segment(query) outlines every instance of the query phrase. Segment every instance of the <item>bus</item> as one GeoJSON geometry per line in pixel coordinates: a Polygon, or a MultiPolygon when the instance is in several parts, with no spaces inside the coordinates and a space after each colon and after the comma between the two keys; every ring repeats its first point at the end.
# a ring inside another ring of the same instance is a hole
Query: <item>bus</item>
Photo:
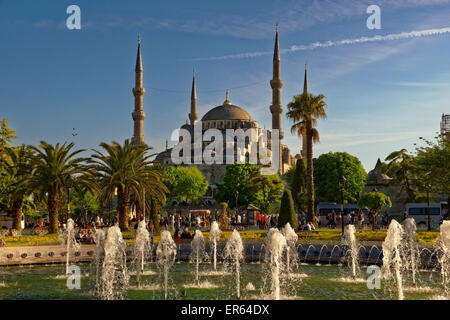
{"type": "MultiPolygon", "coordinates": [[[[320,202],[317,206],[316,212],[319,216],[319,225],[322,227],[326,226],[329,223],[328,218],[328,214],[333,210],[334,210],[337,216],[340,212],[341,210],[341,205],[333,202],[320,202]]],[[[366,207],[362,208],[358,207],[357,204],[344,204],[344,213],[345,215],[353,211],[357,213],[361,210],[362,210],[366,218],[367,216],[369,211],[366,207]]]]}
{"type": "MultiPolygon", "coordinates": [[[[428,225],[428,203],[407,203],[405,207],[405,211],[407,212],[409,218],[414,218],[414,219],[418,227],[424,227],[428,225]]],[[[429,203],[430,210],[430,214],[431,228],[433,229],[437,229],[439,225],[440,220],[443,214],[444,210],[448,208],[447,202],[442,202],[438,203],[429,203]]]]}

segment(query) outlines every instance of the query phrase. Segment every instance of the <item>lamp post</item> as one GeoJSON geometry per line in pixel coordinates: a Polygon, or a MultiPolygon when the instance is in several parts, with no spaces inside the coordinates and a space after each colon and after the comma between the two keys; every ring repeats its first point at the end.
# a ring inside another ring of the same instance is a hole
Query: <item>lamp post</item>
{"type": "Polygon", "coordinates": [[[344,197],[343,195],[346,179],[342,174],[339,179],[340,194],[341,200],[341,220],[342,232],[342,236],[344,233],[344,197]]]}
{"type": "Polygon", "coordinates": [[[430,205],[430,189],[431,187],[429,181],[430,172],[428,172],[426,173],[426,177],[427,181],[425,183],[426,187],[427,201],[427,230],[430,231],[431,231],[431,224],[430,205]]]}
{"type": "Polygon", "coordinates": [[[70,209],[71,195],[71,191],[72,183],[71,178],[72,177],[68,176],[66,187],[67,187],[67,211],[66,222],[70,217],[70,209]]]}
{"type": "Polygon", "coordinates": [[[236,204],[236,214],[238,211],[238,203],[239,191],[237,191],[235,192],[236,204]]]}

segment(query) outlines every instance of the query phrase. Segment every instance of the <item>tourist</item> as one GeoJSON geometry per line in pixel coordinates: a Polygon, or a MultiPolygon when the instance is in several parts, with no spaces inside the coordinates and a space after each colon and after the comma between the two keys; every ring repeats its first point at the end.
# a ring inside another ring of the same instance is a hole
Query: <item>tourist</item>
{"type": "Polygon", "coordinates": [[[82,240],[83,242],[84,236],[83,231],[80,227],[75,235],[75,239],[79,244],[82,240]]]}
{"type": "Polygon", "coordinates": [[[301,226],[304,228],[306,224],[306,213],[303,211],[301,211],[300,216],[301,226]]]}
{"type": "Polygon", "coordinates": [[[180,237],[180,239],[192,239],[192,237],[187,227],[186,227],[180,237]]]}
{"type": "Polygon", "coordinates": [[[181,242],[181,236],[182,234],[179,228],[178,227],[175,229],[174,236],[173,238],[175,243],[178,244],[181,242]]]}
{"type": "Polygon", "coordinates": [[[93,233],[92,229],[89,229],[85,238],[85,242],[89,244],[95,244],[94,237],[93,238],[93,233]]]}
{"type": "Polygon", "coordinates": [[[153,247],[154,239],[154,224],[152,220],[150,220],[148,224],[148,226],[150,241],[150,242],[153,247]]]}
{"type": "Polygon", "coordinates": [[[241,215],[238,214],[237,217],[237,225],[241,225],[242,222],[241,218],[242,219],[241,215]]]}
{"type": "Polygon", "coordinates": [[[362,210],[359,210],[358,214],[357,215],[357,225],[358,229],[362,229],[362,225],[364,220],[364,214],[362,210]]]}
{"type": "Polygon", "coordinates": [[[405,210],[403,214],[403,220],[401,221],[406,221],[404,220],[408,219],[408,214],[406,210],[405,210]]]}
{"type": "Polygon", "coordinates": [[[351,216],[350,212],[347,212],[346,217],[346,224],[350,224],[351,222],[351,216]]]}
{"type": "Polygon", "coordinates": [[[355,225],[356,213],[353,211],[350,212],[351,220],[351,224],[354,225],[355,225]]]}
{"type": "Polygon", "coordinates": [[[331,210],[331,211],[328,216],[329,223],[328,224],[332,229],[336,228],[336,215],[335,210],[331,210]]]}

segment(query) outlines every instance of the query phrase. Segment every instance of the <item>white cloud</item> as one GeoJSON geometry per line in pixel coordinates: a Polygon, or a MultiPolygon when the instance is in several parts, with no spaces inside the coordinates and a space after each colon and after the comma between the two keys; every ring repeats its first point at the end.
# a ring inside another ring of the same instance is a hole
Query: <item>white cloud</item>
{"type": "MultiPolygon", "coordinates": [[[[450,27],[446,27],[442,28],[438,28],[417,31],[403,32],[394,34],[382,35],[378,35],[370,37],[365,37],[367,36],[351,39],[347,39],[335,41],[316,42],[306,45],[294,45],[287,49],[281,49],[280,53],[290,53],[298,51],[313,50],[319,48],[337,47],[338,46],[358,44],[372,42],[392,41],[422,37],[440,35],[450,33],[450,27]]],[[[253,52],[234,54],[221,56],[201,58],[191,59],[195,61],[210,60],[240,59],[245,58],[250,58],[273,54],[273,51],[261,51],[259,52],[253,52]]]]}

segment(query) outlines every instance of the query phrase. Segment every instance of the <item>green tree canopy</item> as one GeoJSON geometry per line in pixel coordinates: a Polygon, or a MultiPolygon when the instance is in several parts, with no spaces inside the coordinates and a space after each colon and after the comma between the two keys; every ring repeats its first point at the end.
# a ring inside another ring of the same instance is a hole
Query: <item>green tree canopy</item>
{"type": "Polygon", "coordinates": [[[281,193],[284,187],[279,175],[262,175],[258,166],[250,163],[240,164],[235,163],[226,167],[226,170],[222,184],[218,185],[218,191],[214,198],[219,202],[227,202],[231,208],[236,207],[236,192],[238,192],[238,206],[253,204],[264,210],[273,202],[279,202],[281,193]]]}
{"type": "Polygon", "coordinates": [[[450,140],[447,140],[441,135],[436,138],[434,142],[423,139],[427,145],[416,148],[417,155],[412,162],[418,180],[423,182],[422,184],[429,187],[431,192],[442,195],[446,195],[450,201],[450,140]]]}
{"type": "Polygon", "coordinates": [[[12,140],[17,138],[16,133],[16,131],[10,128],[9,127],[9,123],[7,119],[5,118],[4,117],[0,123],[0,159],[3,159],[5,155],[6,151],[6,147],[10,146],[12,141],[12,140]]]}
{"type": "Polygon", "coordinates": [[[318,202],[326,202],[331,201],[336,202],[340,202],[339,176],[343,175],[346,179],[344,190],[344,200],[348,202],[356,202],[359,194],[364,188],[367,175],[359,159],[345,152],[337,152],[335,153],[329,152],[318,157],[314,162],[314,171],[316,198],[318,202]]]}
{"type": "Polygon", "coordinates": [[[392,184],[401,187],[398,193],[398,197],[405,193],[407,194],[406,202],[413,202],[416,196],[413,186],[412,187],[414,177],[413,176],[414,169],[413,166],[413,156],[405,149],[400,149],[402,150],[392,152],[386,157],[385,161],[389,161],[386,168],[388,171],[394,168],[398,168],[395,171],[391,172],[392,184]]]}
{"type": "Polygon", "coordinates": [[[371,210],[375,211],[377,215],[379,213],[382,207],[390,207],[392,206],[391,199],[386,195],[380,192],[369,192],[371,193],[366,193],[362,195],[359,199],[357,203],[359,207],[367,207],[371,210]]]}
{"type": "Polygon", "coordinates": [[[287,189],[285,189],[283,193],[281,201],[279,214],[277,226],[278,228],[282,228],[288,223],[290,223],[291,227],[295,229],[298,227],[298,223],[295,211],[293,200],[291,194],[291,192],[287,189]]]}
{"type": "Polygon", "coordinates": [[[289,188],[291,191],[294,204],[296,208],[302,210],[306,210],[307,202],[307,184],[306,186],[307,178],[307,174],[304,160],[299,159],[296,161],[296,165],[290,167],[285,174],[285,178],[289,188]]]}
{"type": "Polygon", "coordinates": [[[201,200],[205,194],[208,188],[208,181],[200,172],[197,167],[172,167],[164,166],[163,170],[169,178],[164,181],[170,192],[168,199],[170,201],[176,198],[181,202],[196,202],[201,200]]]}
{"type": "Polygon", "coordinates": [[[138,145],[131,143],[127,138],[122,145],[114,141],[111,144],[103,143],[99,144],[104,150],[104,154],[98,151],[92,156],[90,168],[94,179],[97,183],[97,191],[101,191],[102,195],[101,199],[103,204],[112,200],[117,191],[118,208],[119,214],[119,224],[122,231],[128,230],[128,214],[131,195],[135,197],[139,203],[143,204],[143,189],[146,195],[161,202],[165,201],[168,190],[162,181],[162,172],[152,166],[150,159],[153,155],[147,154],[150,149],[147,145],[138,145]]]}
{"type": "Polygon", "coordinates": [[[41,140],[40,148],[29,146],[35,153],[32,160],[33,172],[34,173],[31,182],[33,190],[38,190],[39,195],[47,198],[47,207],[49,214],[49,233],[57,233],[59,228],[58,223],[58,219],[61,203],[63,188],[66,188],[76,177],[85,173],[86,169],[82,164],[88,159],[77,157],[83,150],[71,151],[75,143],[66,144],[62,144],[51,145],[41,140]]]}
{"type": "Polygon", "coordinates": [[[249,182],[256,176],[260,175],[260,168],[256,165],[248,163],[240,164],[236,163],[227,166],[222,184],[218,184],[218,190],[215,196],[216,202],[227,202],[233,209],[236,205],[236,192],[238,192],[238,206],[255,203],[258,198],[258,196],[249,182]]]}

